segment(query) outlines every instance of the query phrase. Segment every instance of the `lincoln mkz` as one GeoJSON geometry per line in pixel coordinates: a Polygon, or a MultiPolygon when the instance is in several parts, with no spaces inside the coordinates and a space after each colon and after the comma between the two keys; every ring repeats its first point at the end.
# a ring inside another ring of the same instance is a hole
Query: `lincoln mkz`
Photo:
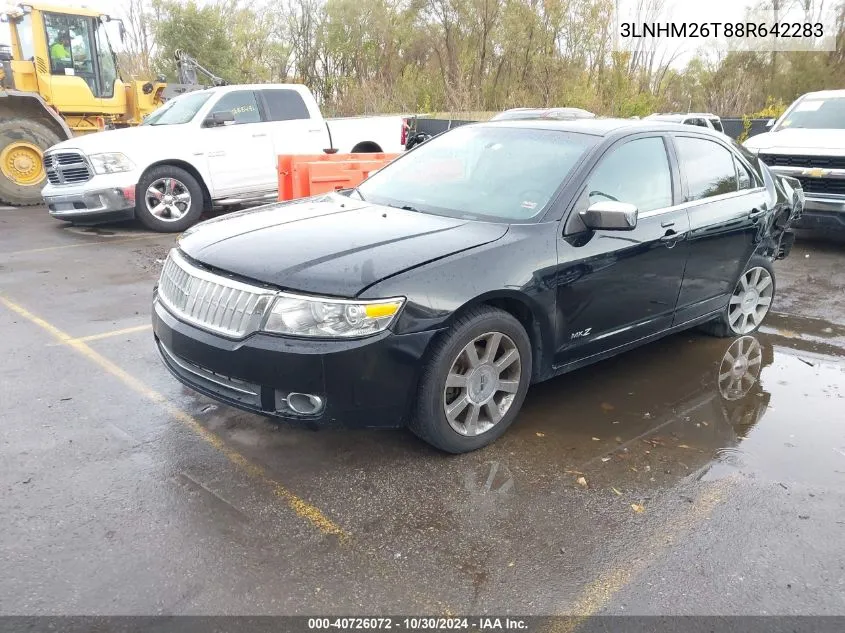
{"type": "Polygon", "coordinates": [[[773,174],[757,158],[717,131],[652,121],[594,119],[567,121],[502,121],[462,126],[416,147],[353,189],[221,216],[186,230],[165,262],[153,302],[154,339],[166,366],[178,380],[206,396],[259,414],[302,421],[317,426],[407,427],[432,445],[454,454],[477,449],[496,439],[514,422],[531,385],[696,325],[718,336],[742,336],[756,331],[769,311],[777,289],[773,262],[788,255],[794,238],[788,227],[801,215],[804,197],[798,180],[773,174]]]}

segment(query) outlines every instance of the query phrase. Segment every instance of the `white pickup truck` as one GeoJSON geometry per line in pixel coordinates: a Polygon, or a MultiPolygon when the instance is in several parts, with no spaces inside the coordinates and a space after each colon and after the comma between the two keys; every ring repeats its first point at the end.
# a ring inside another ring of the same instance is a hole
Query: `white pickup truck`
{"type": "Polygon", "coordinates": [[[404,119],[400,116],[367,117],[325,120],[310,90],[297,84],[266,84],[216,87],[180,95],[151,114],[141,126],[81,136],[54,145],[44,155],[48,183],[41,193],[53,218],[87,224],[135,217],[151,230],[176,233],[195,223],[206,208],[275,200],[278,188],[277,156],[281,154],[319,154],[332,147],[341,152],[401,152],[404,148],[404,119]]]}
{"type": "Polygon", "coordinates": [[[845,233],[845,89],[807,93],[798,98],[777,121],[769,121],[769,131],[749,138],[744,144],[776,173],[797,178],[801,183],[805,196],[803,216],[793,225],[797,228],[845,233]]]}

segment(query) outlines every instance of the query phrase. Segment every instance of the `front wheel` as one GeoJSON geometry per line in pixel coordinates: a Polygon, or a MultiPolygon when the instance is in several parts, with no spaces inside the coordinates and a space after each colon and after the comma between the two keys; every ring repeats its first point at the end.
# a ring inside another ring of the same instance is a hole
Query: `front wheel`
{"type": "Polygon", "coordinates": [[[43,153],[49,148],[62,140],[52,129],[37,121],[17,118],[0,122],[0,204],[9,204],[15,206],[29,206],[43,204],[41,192],[47,182],[46,172],[43,162],[43,153]]]}
{"type": "Polygon", "coordinates": [[[163,165],[149,170],[141,179],[136,190],[136,217],[143,225],[152,230],[160,232],[180,232],[197,222],[203,210],[203,191],[196,179],[185,170],[175,166],[163,165]]]}
{"type": "Polygon", "coordinates": [[[709,332],[717,336],[726,337],[744,336],[753,333],[759,328],[770,309],[774,299],[776,287],[774,270],[770,261],[762,257],[756,256],[751,259],[745,270],[740,276],[727,306],[718,319],[709,325],[709,332]]]}
{"type": "Polygon", "coordinates": [[[471,310],[456,320],[452,327],[435,343],[431,357],[423,372],[414,414],[410,424],[411,430],[425,441],[446,452],[461,453],[478,449],[492,442],[504,433],[517,416],[529,387],[532,367],[531,342],[522,325],[509,313],[490,307],[479,307],[471,310]]]}

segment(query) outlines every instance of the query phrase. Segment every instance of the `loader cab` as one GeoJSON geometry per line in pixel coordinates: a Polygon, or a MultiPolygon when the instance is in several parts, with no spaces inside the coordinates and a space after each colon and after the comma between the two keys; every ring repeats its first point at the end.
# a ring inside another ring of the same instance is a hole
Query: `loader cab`
{"type": "Polygon", "coordinates": [[[126,94],[117,70],[114,53],[109,37],[110,23],[121,25],[107,16],[88,9],[67,9],[21,4],[18,11],[6,15],[12,35],[13,65],[17,89],[39,93],[45,101],[67,116],[79,115],[77,121],[67,121],[76,132],[94,131],[85,129],[91,125],[90,114],[121,116],[126,110],[126,94]]]}
{"type": "Polygon", "coordinates": [[[106,30],[106,22],[101,18],[79,15],[44,12],[43,16],[50,73],[54,77],[78,77],[83,81],[95,98],[109,99],[114,96],[116,79],[118,79],[114,56],[106,30]]]}

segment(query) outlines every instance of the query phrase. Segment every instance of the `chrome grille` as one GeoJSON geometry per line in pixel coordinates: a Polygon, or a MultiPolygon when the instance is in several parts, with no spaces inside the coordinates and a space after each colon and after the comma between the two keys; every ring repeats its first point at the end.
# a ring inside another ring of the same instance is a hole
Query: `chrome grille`
{"type": "Polygon", "coordinates": [[[845,169],[845,156],[822,156],[800,155],[787,155],[760,153],[758,156],[764,163],[770,166],[816,168],[845,169]]]}
{"type": "Polygon", "coordinates": [[[241,338],[258,330],[275,293],[257,286],[252,286],[211,273],[190,264],[175,248],[170,253],[164,265],[159,283],[158,294],[165,306],[177,317],[200,327],[234,338],[241,338]]]}
{"type": "Polygon", "coordinates": [[[49,182],[54,185],[71,184],[86,182],[92,178],[91,170],[84,156],[77,152],[53,152],[44,155],[44,165],[49,182]]]}

